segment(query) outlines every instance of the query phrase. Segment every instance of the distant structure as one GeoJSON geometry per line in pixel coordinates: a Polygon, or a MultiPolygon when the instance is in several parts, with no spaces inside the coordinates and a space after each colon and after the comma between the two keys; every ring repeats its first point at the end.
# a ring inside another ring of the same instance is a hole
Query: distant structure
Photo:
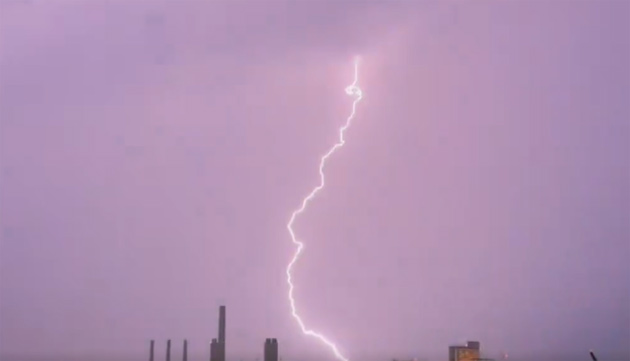
{"type": "Polygon", "coordinates": [[[476,341],[468,341],[465,346],[449,346],[449,361],[475,361],[480,360],[480,342],[476,341]]]}
{"type": "Polygon", "coordinates": [[[219,349],[218,340],[215,338],[213,338],[210,345],[210,361],[219,361],[219,349]]]}
{"type": "Polygon", "coordinates": [[[150,352],[149,361],[154,361],[154,340],[151,340],[150,343],[150,352]]]}
{"type": "Polygon", "coordinates": [[[277,339],[273,338],[268,338],[265,340],[264,349],[264,361],[279,361],[278,344],[277,339]]]}
{"type": "Polygon", "coordinates": [[[218,339],[219,343],[224,344],[226,343],[226,331],[225,333],[226,325],[226,306],[222,305],[219,308],[219,322],[218,339]]]}
{"type": "Polygon", "coordinates": [[[226,353],[226,307],[223,305],[219,307],[219,319],[218,338],[213,338],[211,344],[210,361],[225,361],[226,353]]]}
{"type": "MultiPolygon", "coordinates": [[[[226,361],[226,306],[222,305],[219,308],[218,333],[218,338],[212,338],[210,345],[210,361],[226,361]]],[[[279,358],[277,338],[269,338],[265,340],[264,351],[264,361],[283,361],[279,358]]],[[[188,361],[188,343],[187,339],[183,339],[183,348],[182,361],[188,361]]],[[[171,339],[168,338],[166,348],[166,361],[171,361],[171,339]]],[[[150,348],[149,361],[155,361],[155,356],[154,352],[155,342],[154,340],[150,340],[150,348]]]]}

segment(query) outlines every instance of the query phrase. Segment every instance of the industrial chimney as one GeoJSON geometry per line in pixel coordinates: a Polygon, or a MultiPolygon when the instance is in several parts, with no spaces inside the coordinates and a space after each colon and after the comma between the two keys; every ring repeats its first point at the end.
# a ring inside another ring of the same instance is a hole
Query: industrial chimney
{"type": "Polygon", "coordinates": [[[167,340],[167,346],[166,357],[166,361],[170,361],[171,345],[171,339],[167,340]]]}
{"type": "Polygon", "coordinates": [[[217,357],[216,361],[225,361],[226,353],[226,306],[221,305],[219,309],[219,325],[218,342],[217,357]]]}
{"type": "Polygon", "coordinates": [[[219,309],[219,326],[218,341],[221,345],[226,343],[226,331],[225,333],[226,325],[226,308],[223,304],[219,309]]]}

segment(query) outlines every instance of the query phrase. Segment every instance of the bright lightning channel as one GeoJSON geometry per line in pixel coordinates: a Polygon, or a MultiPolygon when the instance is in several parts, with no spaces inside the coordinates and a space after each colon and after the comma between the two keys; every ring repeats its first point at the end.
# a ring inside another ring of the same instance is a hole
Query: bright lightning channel
{"type": "Polygon", "coordinates": [[[325,177],[323,171],[327,161],[333,153],[345,144],[344,134],[350,125],[355,115],[357,105],[363,97],[362,91],[358,86],[358,72],[359,58],[356,58],[354,64],[354,79],[353,83],[345,88],[346,95],[354,97],[351,113],[344,124],[339,130],[339,135],[338,142],[331,147],[328,152],[321,157],[319,167],[320,184],[313,189],[303,200],[300,207],[293,212],[287,225],[292,241],[297,247],[296,251],[286,269],[287,281],[289,285],[289,291],[288,295],[290,303],[292,315],[296,320],[304,334],[317,338],[332,350],[336,358],[342,361],[348,361],[348,359],[342,355],[335,344],[323,335],[306,327],[303,321],[297,312],[293,295],[294,289],[291,272],[300,255],[304,248],[304,243],[297,240],[293,227],[293,223],[298,215],[304,212],[308,204],[325,185],[325,177]]]}

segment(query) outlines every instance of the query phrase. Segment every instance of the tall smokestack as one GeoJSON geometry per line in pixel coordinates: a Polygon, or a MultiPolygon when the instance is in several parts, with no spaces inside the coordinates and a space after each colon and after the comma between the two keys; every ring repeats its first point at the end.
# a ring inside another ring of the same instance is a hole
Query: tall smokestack
{"type": "Polygon", "coordinates": [[[150,340],[150,356],[149,361],[154,361],[154,340],[150,340]]]}
{"type": "Polygon", "coordinates": [[[187,340],[184,340],[183,349],[183,361],[187,361],[187,340]]]}
{"type": "Polygon", "coordinates": [[[225,344],[226,340],[225,327],[226,329],[226,308],[223,304],[218,311],[220,311],[219,320],[219,325],[218,342],[221,344],[225,344]]]}
{"type": "Polygon", "coordinates": [[[166,361],[170,361],[171,342],[170,338],[168,341],[167,339],[167,348],[166,357],[166,361]]]}

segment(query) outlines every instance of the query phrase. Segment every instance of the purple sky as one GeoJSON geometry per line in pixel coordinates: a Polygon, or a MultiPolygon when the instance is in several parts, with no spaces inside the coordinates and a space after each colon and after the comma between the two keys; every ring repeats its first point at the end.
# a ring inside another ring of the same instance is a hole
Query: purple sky
{"type": "Polygon", "coordinates": [[[261,355],[264,337],[278,337],[283,356],[331,356],[316,340],[302,336],[289,314],[284,270],[294,250],[285,227],[290,213],[317,182],[318,157],[335,142],[336,130],[348,115],[352,101],[343,90],[352,80],[352,56],[362,54],[360,83],[365,95],[344,147],[327,165],[327,187],[296,224],[297,233],[308,244],[295,272],[297,304],[307,324],[331,337],[348,356],[447,355],[447,345],[477,338],[490,358],[505,350],[514,355],[574,353],[586,358],[588,349],[630,357],[630,126],[630,3],[626,1],[397,2],[315,1],[127,1],[0,1],[0,225],[0,354],[146,354],[146,340],[155,337],[161,358],[165,338],[173,338],[178,355],[182,338],[189,338],[192,353],[206,353],[208,339],[216,336],[217,305],[228,305],[228,355],[261,355]]]}

